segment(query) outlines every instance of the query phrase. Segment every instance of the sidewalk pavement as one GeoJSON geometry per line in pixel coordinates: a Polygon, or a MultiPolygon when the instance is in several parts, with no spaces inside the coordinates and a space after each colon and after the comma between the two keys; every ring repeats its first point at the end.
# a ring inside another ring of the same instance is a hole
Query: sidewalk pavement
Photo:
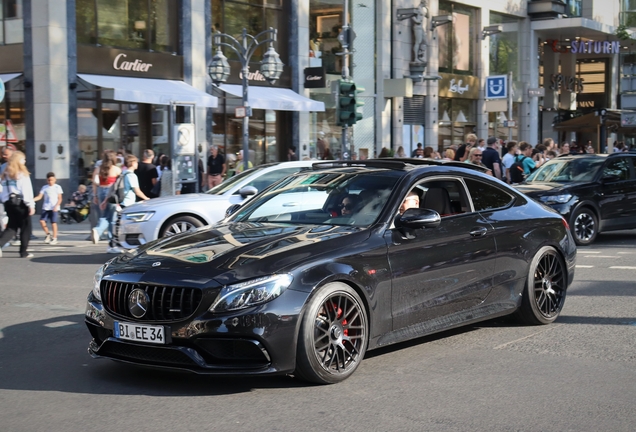
{"type": "MultiPolygon", "coordinates": [[[[87,219],[80,223],[74,222],[70,224],[62,223],[58,223],[58,241],[61,243],[76,242],[84,242],[88,244],[90,241],[89,237],[91,228],[89,220],[87,219]]],[[[32,232],[38,239],[31,242],[43,242],[45,238],[45,234],[40,224],[40,214],[36,214],[32,216],[32,232]]],[[[49,222],[49,231],[51,231],[50,224],[49,222]]]]}

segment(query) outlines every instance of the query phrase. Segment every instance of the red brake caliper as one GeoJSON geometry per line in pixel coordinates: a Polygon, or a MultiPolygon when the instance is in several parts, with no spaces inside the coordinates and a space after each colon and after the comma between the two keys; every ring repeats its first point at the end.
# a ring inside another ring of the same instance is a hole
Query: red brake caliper
{"type": "MultiPolygon", "coordinates": [[[[339,319],[341,318],[343,314],[343,310],[334,303],[332,303],[331,306],[332,307],[335,312],[336,310],[337,319],[339,319]]],[[[343,332],[344,335],[348,337],[348,329],[344,329],[343,332]]],[[[345,325],[346,327],[347,322],[346,318],[345,320],[342,321],[343,328],[345,325]]]]}

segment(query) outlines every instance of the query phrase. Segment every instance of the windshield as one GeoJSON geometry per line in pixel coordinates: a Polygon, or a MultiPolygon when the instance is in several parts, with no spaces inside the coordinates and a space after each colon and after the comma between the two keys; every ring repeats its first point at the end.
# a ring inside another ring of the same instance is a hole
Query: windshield
{"type": "Polygon", "coordinates": [[[593,181],[604,161],[602,158],[593,158],[585,157],[566,160],[562,159],[554,159],[542,166],[528,177],[527,182],[557,182],[561,183],[576,182],[586,182],[593,181]]]}
{"type": "Polygon", "coordinates": [[[272,165],[268,164],[266,165],[261,165],[243,172],[235,175],[226,180],[222,183],[205,192],[207,194],[217,195],[221,195],[232,189],[235,185],[239,183],[244,179],[272,165]]]}
{"type": "Polygon", "coordinates": [[[237,222],[268,222],[321,225],[347,225],[365,227],[374,223],[385,206],[401,173],[387,170],[372,171],[355,169],[348,172],[306,172],[286,178],[266,193],[259,195],[245,205],[232,219],[237,222]]]}

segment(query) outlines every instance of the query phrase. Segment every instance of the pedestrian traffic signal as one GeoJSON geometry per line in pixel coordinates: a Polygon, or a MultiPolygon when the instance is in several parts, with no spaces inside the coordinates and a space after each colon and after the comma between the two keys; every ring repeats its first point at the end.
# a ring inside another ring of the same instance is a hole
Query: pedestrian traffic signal
{"type": "Polygon", "coordinates": [[[356,88],[355,83],[349,80],[342,79],[338,81],[338,98],[336,106],[337,125],[342,126],[355,124],[356,118],[356,107],[355,92],[356,88]]]}

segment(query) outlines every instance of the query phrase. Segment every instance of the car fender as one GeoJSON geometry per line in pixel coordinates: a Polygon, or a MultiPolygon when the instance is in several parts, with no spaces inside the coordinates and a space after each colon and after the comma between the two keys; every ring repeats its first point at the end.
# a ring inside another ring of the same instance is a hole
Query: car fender
{"type": "MultiPolygon", "coordinates": [[[[596,202],[587,199],[576,202],[574,206],[572,206],[568,216],[568,219],[579,209],[583,207],[590,207],[594,212],[599,222],[599,227],[602,223],[601,218],[601,214],[600,209],[596,202]]],[[[570,224],[572,220],[567,220],[568,224],[570,224]]]]}
{"type": "Polygon", "coordinates": [[[214,205],[207,208],[198,208],[198,206],[189,207],[187,210],[172,214],[167,214],[156,224],[154,232],[154,239],[158,239],[161,231],[166,225],[168,221],[176,217],[183,216],[191,216],[203,221],[205,225],[209,225],[218,222],[224,218],[226,208],[230,206],[231,203],[224,201],[216,203],[213,203],[214,205]]]}

